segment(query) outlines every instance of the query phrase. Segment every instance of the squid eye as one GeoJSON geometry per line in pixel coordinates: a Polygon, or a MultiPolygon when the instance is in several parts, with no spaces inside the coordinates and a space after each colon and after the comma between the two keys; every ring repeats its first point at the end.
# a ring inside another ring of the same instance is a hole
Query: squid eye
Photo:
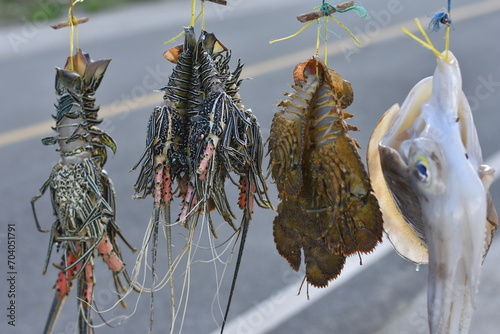
{"type": "Polygon", "coordinates": [[[417,174],[420,181],[425,184],[426,183],[427,183],[429,175],[428,174],[428,170],[427,166],[425,162],[421,160],[418,160],[416,163],[416,174],[417,174]]]}

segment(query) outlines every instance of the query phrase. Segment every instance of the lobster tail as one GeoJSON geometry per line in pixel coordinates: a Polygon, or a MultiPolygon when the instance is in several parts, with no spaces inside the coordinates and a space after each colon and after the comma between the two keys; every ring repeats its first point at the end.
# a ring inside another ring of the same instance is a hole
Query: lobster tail
{"type": "Polygon", "coordinates": [[[58,95],[62,95],[66,92],[70,92],[74,94],[82,94],[84,88],[84,83],[80,75],[73,71],[65,69],[61,69],[56,67],[56,72],[55,89],[58,95]]]}
{"type": "Polygon", "coordinates": [[[382,238],[382,219],[377,201],[372,192],[368,177],[357,151],[357,142],[349,136],[348,131],[357,129],[344,121],[353,116],[341,110],[351,104],[353,99],[352,87],[340,74],[328,68],[316,57],[296,66],[293,73],[295,92],[286,94],[289,98],[278,105],[283,108],[274,116],[269,142],[270,162],[269,169],[278,189],[281,202],[278,207],[278,215],[274,221],[274,236],[277,250],[290,264],[294,270],[299,270],[301,261],[300,253],[303,248],[305,258],[307,282],[315,286],[324,287],[341,272],[347,255],[370,252],[382,238]]]}
{"type": "Polygon", "coordinates": [[[88,53],[85,53],[79,48],[74,57],[68,57],[66,64],[64,68],[67,70],[73,71],[79,75],[84,83],[85,91],[85,95],[94,95],[101,82],[109,64],[112,59],[108,59],[93,61],[88,53]]]}

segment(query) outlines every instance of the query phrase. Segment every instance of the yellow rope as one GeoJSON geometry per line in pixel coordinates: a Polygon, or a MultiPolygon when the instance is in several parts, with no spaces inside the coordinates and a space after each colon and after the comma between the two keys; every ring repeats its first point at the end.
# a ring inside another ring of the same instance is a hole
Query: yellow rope
{"type": "MultiPolygon", "coordinates": [[[[325,65],[327,64],[328,50],[328,31],[329,18],[333,19],[337,24],[341,27],[354,39],[357,44],[362,45],[362,44],[350,30],[335,17],[331,15],[324,15],[324,24],[321,24],[321,18],[307,22],[304,26],[295,33],[289,36],[282,38],[270,41],[270,44],[281,41],[289,39],[297,36],[301,33],[308,27],[312,24],[313,21],[317,21],[318,24],[316,36],[316,55],[320,56],[319,55],[319,51],[321,42],[321,29],[323,26],[325,35],[324,48],[324,59],[325,65]]],[[[314,10],[324,10],[324,6],[320,7],[315,7],[314,10]]]]}
{"type": "Polygon", "coordinates": [[[325,33],[324,50],[324,60],[325,66],[327,65],[328,51],[328,28],[329,16],[326,16],[325,18],[324,29],[325,33]]]}
{"type": "Polygon", "coordinates": [[[316,42],[316,47],[315,54],[319,55],[320,44],[321,28],[321,27],[318,23],[317,27],[316,42]]]}
{"type": "Polygon", "coordinates": [[[446,50],[445,57],[446,57],[445,59],[448,63],[449,61],[449,51],[450,33],[450,26],[449,24],[446,28],[445,46],[445,52],[446,50]]]}
{"type": "Polygon", "coordinates": [[[289,36],[282,38],[270,41],[269,43],[271,44],[277,42],[289,39],[295,37],[304,31],[307,27],[311,25],[314,21],[310,21],[295,33],[289,36]]]}
{"type": "Polygon", "coordinates": [[[438,59],[440,56],[440,54],[438,50],[434,48],[434,46],[428,44],[423,40],[416,36],[407,29],[406,28],[402,28],[402,31],[415,40],[421,44],[425,47],[431,50],[435,55],[438,59]]]}
{"type": "MultiPolygon", "coordinates": [[[[189,27],[194,27],[195,22],[200,18],[201,15],[202,19],[202,29],[205,29],[204,14],[204,2],[202,2],[202,8],[199,14],[197,15],[193,15],[193,12],[191,16],[192,18],[189,27]]],[[[185,34],[184,30],[177,35],[164,43],[164,44],[168,44],[176,40],[180,37],[185,34]]],[[[192,10],[194,10],[196,9],[194,4],[194,6],[192,6],[192,10]]],[[[194,3],[197,1],[193,1],[194,3]]]]}
{"type": "Polygon", "coordinates": [[[450,29],[449,25],[446,29],[445,57],[441,52],[435,48],[422,26],[418,18],[414,18],[415,21],[421,33],[424,37],[425,41],[418,37],[412,33],[407,29],[403,27],[402,30],[405,33],[416,41],[432,51],[437,58],[441,58],[447,62],[449,62],[449,43],[450,29]]]}
{"type": "Polygon", "coordinates": [[[171,39],[165,42],[164,43],[164,44],[168,44],[174,41],[184,34],[184,30],[182,31],[177,35],[171,39]]]}
{"type": "Polygon", "coordinates": [[[196,21],[195,17],[196,9],[196,1],[198,0],[192,0],[191,3],[191,16],[190,27],[194,27],[195,21],[196,21]]]}
{"type": "Polygon", "coordinates": [[[206,1],[202,0],[202,5],[200,14],[202,15],[202,19],[201,26],[202,30],[205,30],[205,14],[204,16],[205,8],[205,2],[206,1]]]}
{"type": "Polygon", "coordinates": [[[76,18],[74,16],[74,6],[76,3],[83,2],[83,0],[70,0],[70,4],[68,12],[69,37],[70,53],[70,68],[73,72],[74,68],[73,60],[74,56],[75,45],[76,43],[76,48],[78,48],[78,22],[76,18]],[[76,28],[76,33],[75,30],[75,26],[76,28]]]}
{"type": "Polygon", "coordinates": [[[414,21],[415,21],[418,28],[421,33],[424,37],[428,45],[429,45],[433,46],[431,41],[425,31],[420,22],[418,18],[415,18],[414,21]]]}
{"type": "Polygon", "coordinates": [[[331,18],[339,25],[354,39],[357,44],[362,45],[362,44],[350,30],[336,18],[334,16],[330,15],[331,18]]]}

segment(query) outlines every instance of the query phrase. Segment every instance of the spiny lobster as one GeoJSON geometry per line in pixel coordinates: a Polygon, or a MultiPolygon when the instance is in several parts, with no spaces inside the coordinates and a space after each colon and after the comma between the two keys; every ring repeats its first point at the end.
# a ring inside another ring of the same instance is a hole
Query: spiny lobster
{"type": "MultiPolygon", "coordinates": [[[[212,235],[218,237],[209,212],[216,209],[226,222],[237,232],[241,239],[236,267],[222,329],[227,317],[243,251],[245,240],[255,201],[262,207],[271,208],[266,192],[267,187],[262,173],[263,146],[259,123],[251,111],[243,106],[238,92],[242,67],[240,61],[234,71],[229,70],[230,54],[214,35],[203,31],[197,43],[193,27],[185,28],[185,40],[183,45],[175,47],[166,52],[164,57],[176,64],[165,88],[163,105],[156,108],[149,119],[145,153],[133,169],[143,163],[135,186],[136,198],[142,198],[153,194],[154,206],[150,230],[155,246],[157,241],[158,223],[164,218],[169,219],[171,203],[175,194],[182,198],[182,206],[177,222],[192,231],[196,228],[200,216],[207,215],[212,235]],[[228,177],[240,190],[238,206],[244,212],[239,228],[233,222],[234,216],[225,191],[225,182],[228,177]],[[232,172],[240,177],[239,181],[232,180],[232,172]],[[172,186],[177,181],[177,188],[172,186]]],[[[153,258],[152,272],[154,278],[156,249],[153,245],[153,258]]],[[[169,281],[175,267],[170,260],[169,281]]],[[[170,225],[166,224],[167,240],[170,235],[170,225]]],[[[192,240],[188,240],[187,247],[191,247],[192,240]]]]}
{"type": "Polygon", "coordinates": [[[91,308],[93,303],[94,275],[94,262],[95,250],[113,272],[114,283],[121,303],[125,308],[120,293],[126,291],[120,275],[128,282],[130,281],[121,256],[121,251],[116,239],[120,237],[131,250],[135,251],[123,236],[115,221],[115,194],[112,182],[103,167],[107,159],[107,147],[116,152],[116,145],[109,135],[96,126],[103,121],[97,118],[99,107],[95,106],[94,94],[99,86],[110,60],[92,61],[89,55],[78,50],[74,57],[69,57],[64,69],[56,68],[56,77],[55,86],[58,97],[56,113],[53,117],[56,122],[55,130],[58,135],[41,139],[44,145],[58,144],[61,159],[53,168],[49,177],[31,202],[36,225],[39,232],[50,232],[50,242],[43,271],[46,273],[53,247],[62,252],[61,265],[53,265],[60,270],[55,287],[55,296],[44,331],[49,334],[53,331],[57,318],[75,279],[78,283],[78,307],[79,311],[78,324],[79,333],[93,333],[91,308]],[[53,211],[56,218],[49,231],[42,229],[36,214],[35,203],[49,189],[53,211]]]}

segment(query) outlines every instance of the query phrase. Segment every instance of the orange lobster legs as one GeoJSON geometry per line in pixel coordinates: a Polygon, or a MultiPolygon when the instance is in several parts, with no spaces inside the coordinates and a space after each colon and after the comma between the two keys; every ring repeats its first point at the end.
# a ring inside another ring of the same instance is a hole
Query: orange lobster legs
{"type": "MultiPolygon", "coordinates": [[[[51,307],[46,325],[43,333],[52,333],[58,317],[64,303],[72,287],[72,282],[71,278],[76,274],[77,270],[77,266],[73,266],[70,270],[66,271],[62,270],[59,272],[58,277],[56,283],[54,287],[55,293],[54,299],[51,307]]],[[[69,249],[63,256],[61,260],[61,267],[67,267],[73,265],[77,259],[73,253],[69,249]]]]}

